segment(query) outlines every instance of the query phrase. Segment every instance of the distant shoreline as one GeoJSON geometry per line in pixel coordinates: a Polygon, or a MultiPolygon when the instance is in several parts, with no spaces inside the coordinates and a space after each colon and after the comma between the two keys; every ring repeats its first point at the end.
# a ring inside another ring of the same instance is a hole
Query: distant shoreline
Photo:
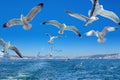
{"type": "MultiPolygon", "coordinates": [[[[28,60],[26,59],[31,60],[35,60],[39,59],[37,60],[42,59],[40,60],[44,59],[42,60],[47,59],[63,59],[67,60],[72,59],[120,59],[120,53],[115,53],[113,54],[105,54],[97,55],[83,56],[72,57],[62,56],[55,56],[51,57],[47,56],[35,56],[37,57],[29,56],[23,56],[23,58],[19,58],[18,56],[14,55],[8,55],[10,56],[6,58],[5,56],[6,59],[19,60],[28,60]]],[[[4,58],[4,57],[3,56],[3,58],[4,58]]]]}

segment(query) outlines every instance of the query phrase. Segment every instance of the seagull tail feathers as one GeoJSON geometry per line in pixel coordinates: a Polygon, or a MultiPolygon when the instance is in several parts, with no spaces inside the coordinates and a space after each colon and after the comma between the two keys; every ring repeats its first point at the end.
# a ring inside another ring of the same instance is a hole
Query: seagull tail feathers
{"type": "Polygon", "coordinates": [[[103,43],[107,40],[104,38],[96,40],[100,43],[103,43]]]}
{"type": "Polygon", "coordinates": [[[26,30],[28,30],[33,26],[30,24],[26,25],[25,25],[22,27],[26,30]]]}

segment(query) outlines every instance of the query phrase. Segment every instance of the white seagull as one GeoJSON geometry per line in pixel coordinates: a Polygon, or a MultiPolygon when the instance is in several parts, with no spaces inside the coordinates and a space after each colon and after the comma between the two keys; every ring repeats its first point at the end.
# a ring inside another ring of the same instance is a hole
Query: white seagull
{"type": "Polygon", "coordinates": [[[50,44],[54,44],[54,40],[58,38],[61,38],[61,36],[51,36],[51,35],[47,33],[46,35],[51,38],[50,39],[48,42],[50,44]]]}
{"type": "Polygon", "coordinates": [[[106,26],[103,30],[102,32],[97,31],[93,30],[90,31],[86,33],[86,36],[94,36],[98,37],[98,40],[97,41],[101,43],[105,42],[106,39],[104,37],[107,32],[115,31],[119,28],[108,26],[106,26]]]}
{"type": "Polygon", "coordinates": [[[78,35],[80,38],[81,35],[78,29],[74,26],[67,26],[66,24],[62,24],[60,23],[56,20],[50,20],[42,23],[43,24],[50,24],[55,26],[60,29],[58,33],[61,34],[63,34],[65,29],[66,30],[72,31],[78,35]]]}
{"type": "Polygon", "coordinates": [[[41,3],[39,4],[31,9],[31,10],[27,16],[23,16],[21,13],[21,18],[19,19],[14,18],[14,19],[9,20],[7,23],[3,24],[3,27],[6,28],[10,27],[14,25],[25,25],[22,27],[26,30],[29,30],[30,29],[32,25],[28,23],[28,22],[32,20],[35,15],[40,11],[43,6],[43,3],[41,3]]]}
{"type": "Polygon", "coordinates": [[[81,14],[75,13],[72,12],[67,10],[66,13],[71,16],[81,20],[86,22],[87,23],[83,26],[85,27],[89,26],[87,25],[89,24],[99,19],[99,18],[93,15],[93,16],[88,17],[81,14]]]}
{"type": "Polygon", "coordinates": [[[22,58],[23,58],[21,54],[21,53],[16,46],[11,46],[10,41],[6,43],[7,42],[4,42],[1,38],[0,41],[0,45],[3,46],[2,52],[5,53],[6,53],[7,49],[9,49],[15,51],[18,56],[22,58]]]}
{"type": "Polygon", "coordinates": [[[66,10],[66,13],[71,16],[78,19],[86,22],[87,23],[83,26],[86,27],[90,24],[99,19],[99,18],[95,16],[98,14],[99,6],[98,8],[99,5],[98,0],[91,0],[93,4],[92,10],[89,10],[88,13],[89,17],[82,15],[83,14],[74,13],[70,11],[66,10]]]}
{"type": "Polygon", "coordinates": [[[106,10],[103,8],[103,5],[99,5],[99,4],[98,0],[91,0],[91,1],[93,5],[92,10],[89,10],[88,13],[89,17],[87,17],[81,14],[75,13],[72,12],[67,10],[66,13],[71,16],[86,22],[87,23],[83,26],[85,27],[89,26],[87,25],[99,19],[100,18],[96,17],[98,15],[108,18],[120,25],[120,19],[114,12],[106,10]]]}
{"type": "Polygon", "coordinates": [[[113,11],[105,10],[103,7],[103,5],[99,5],[99,4],[98,0],[92,0],[90,1],[94,4],[93,5],[92,11],[89,11],[90,15],[99,15],[107,18],[110,19],[116,23],[120,25],[120,19],[113,11]]]}

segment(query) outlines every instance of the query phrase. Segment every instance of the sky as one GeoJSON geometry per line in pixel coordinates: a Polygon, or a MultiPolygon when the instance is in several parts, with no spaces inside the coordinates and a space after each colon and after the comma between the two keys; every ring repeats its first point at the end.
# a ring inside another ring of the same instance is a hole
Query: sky
{"type": "MultiPolygon", "coordinates": [[[[81,27],[86,23],[82,21],[77,19],[70,16],[64,11],[69,10],[71,10],[70,11],[88,16],[88,10],[92,9],[92,4],[90,0],[28,0],[4,0],[0,1],[0,38],[7,42],[11,40],[11,44],[17,47],[18,47],[22,54],[23,55],[32,56],[36,56],[39,51],[41,56],[42,55],[47,55],[49,54],[51,45],[48,44],[49,37],[46,36],[45,33],[48,33],[54,36],[59,35],[63,37],[54,41],[54,46],[53,46],[55,50],[61,50],[61,52],[56,52],[52,53],[55,55],[64,56],[81,56],[99,54],[103,54],[120,53],[120,36],[119,38],[120,33],[120,29],[114,32],[106,33],[108,34],[104,37],[106,38],[106,42],[104,43],[98,43],[97,41],[97,37],[94,36],[88,37],[84,35],[87,32],[93,29],[94,30],[102,31],[102,29],[106,26],[110,26],[119,27],[116,23],[106,18],[99,16],[99,20],[96,21],[91,24],[86,28],[81,27]],[[32,28],[30,30],[26,31],[22,28],[24,26],[20,25],[16,25],[10,28],[3,28],[3,24],[11,19],[16,18],[20,18],[21,13],[25,16],[28,14],[31,9],[39,3],[44,3],[44,5],[41,11],[35,16],[33,20],[28,23],[32,24],[32,28]],[[61,23],[65,23],[67,25],[76,26],[79,30],[80,31],[82,36],[81,38],[79,37],[74,33],[70,31],[65,31],[63,35],[58,34],[58,28],[57,28],[52,25],[42,25],[42,22],[47,21],[49,20],[57,20],[61,23]]],[[[110,0],[108,3],[108,0],[99,0],[100,4],[102,4],[104,8],[105,9],[110,10],[114,12],[120,17],[120,0],[110,0]]],[[[11,54],[15,54],[15,52],[9,50],[10,55],[11,54]]],[[[0,49],[2,49],[1,45],[0,49]]]]}

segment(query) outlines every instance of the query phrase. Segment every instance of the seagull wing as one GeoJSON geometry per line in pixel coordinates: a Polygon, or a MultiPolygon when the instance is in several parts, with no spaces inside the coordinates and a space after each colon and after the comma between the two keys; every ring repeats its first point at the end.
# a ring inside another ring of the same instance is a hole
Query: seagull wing
{"type": "Polygon", "coordinates": [[[93,30],[91,30],[85,34],[87,35],[85,36],[95,36],[96,34],[97,33],[93,30]]]}
{"type": "Polygon", "coordinates": [[[80,37],[81,37],[81,34],[78,29],[74,26],[68,26],[64,29],[67,30],[69,30],[74,32],[75,33],[80,37]]]}
{"type": "Polygon", "coordinates": [[[21,20],[19,19],[11,19],[11,20],[4,24],[3,25],[4,29],[5,28],[15,25],[19,25],[22,24],[21,20]]]}
{"type": "Polygon", "coordinates": [[[55,26],[59,28],[61,27],[61,23],[60,23],[56,20],[51,20],[41,23],[44,24],[50,24],[55,26]]]}
{"type": "Polygon", "coordinates": [[[1,44],[4,48],[5,45],[5,42],[1,39],[0,40],[0,46],[1,44]]]}
{"type": "Polygon", "coordinates": [[[87,22],[89,18],[83,15],[75,13],[73,13],[67,10],[66,13],[71,16],[81,20],[86,22],[86,20],[87,22]]]}
{"type": "Polygon", "coordinates": [[[18,49],[18,48],[14,46],[11,46],[8,48],[16,52],[16,53],[20,58],[24,58],[23,57],[21,53],[18,49]]]}
{"type": "Polygon", "coordinates": [[[53,36],[54,39],[59,38],[61,38],[61,36],[53,36]]]}
{"type": "Polygon", "coordinates": [[[119,18],[114,12],[106,10],[103,9],[99,14],[100,15],[104,17],[108,18],[117,23],[120,24],[120,19],[119,18]]]}
{"type": "Polygon", "coordinates": [[[46,32],[46,36],[51,37],[51,35],[47,33],[46,32]]]}
{"type": "Polygon", "coordinates": [[[26,15],[27,21],[33,20],[31,19],[42,9],[43,5],[43,3],[38,4],[37,6],[33,7],[27,16],[26,15]]]}
{"type": "Polygon", "coordinates": [[[96,10],[99,6],[98,0],[91,0],[91,1],[93,5],[92,9],[93,10],[89,11],[89,16],[91,17],[92,16],[96,16],[97,15],[96,10]]]}
{"type": "Polygon", "coordinates": [[[106,26],[101,33],[103,37],[104,36],[105,36],[106,33],[109,32],[117,30],[119,28],[108,26],[106,26]]]}
{"type": "Polygon", "coordinates": [[[50,38],[50,43],[53,44],[53,41],[58,38],[61,38],[61,36],[54,36],[50,38]]]}

